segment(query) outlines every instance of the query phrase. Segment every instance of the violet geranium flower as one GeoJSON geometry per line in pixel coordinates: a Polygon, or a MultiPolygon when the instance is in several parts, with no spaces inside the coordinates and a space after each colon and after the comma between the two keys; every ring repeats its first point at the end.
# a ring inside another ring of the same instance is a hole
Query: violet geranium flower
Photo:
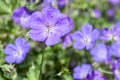
{"type": "Polygon", "coordinates": [[[107,46],[103,43],[99,43],[99,45],[98,43],[96,47],[91,49],[90,52],[93,58],[96,62],[103,62],[108,60],[109,54],[108,56],[108,51],[107,46]]]}
{"type": "Polygon", "coordinates": [[[65,15],[61,13],[60,12],[59,10],[54,8],[48,7],[44,8],[43,8],[41,12],[38,11],[33,13],[31,16],[30,22],[31,28],[30,33],[29,31],[30,37],[31,39],[35,41],[44,41],[47,46],[53,45],[58,43],[59,42],[61,37],[72,31],[73,26],[73,22],[72,19],[71,19],[65,15]]]}
{"type": "Polygon", "coordinates": [[[13,11],[13,18],[14,22],[24,28],[29,28],[30,27],[29,22],[30,14],[27,9],[26,7],[20,7],[16,9],[13,11]]]}
{"type": "Polygon", "coordinates": [[[102,29],[102,35],[100,39],[104,41],[111,41],[120,42],[120,27],[116,24],[112,26],[111,29],[105,28],[102,29]]]}
{"type": "Polygon", "coordinates": [[[92,25],[88,24],[86,24],[82,26],[82,30],[81,31],[77,31],[74,33],[72,38],[74,38],[72,39],[76,41],[73,45],[74,48],[78,49],[82,49],[86,47],[86,50],[88,50],[93,47],[97,39],[99,39],[100,34],[100,30],[96,28],[97,29],[93,29],[92,25]]]}
{"type": "Polygon", "coordinates": [[[74,68],[73,72],[73,76],[74,80],[82,80],[87,79],[85,78],[89,75],[88,74],[91,70],[91,65],[87,64],[83,64],[80,66],[78,66],[74,68]]]}
{"type": "Polygon", "coordinates": [[[22,62],[26,56],[30,49],[30,44],[26,42],[24,38],[17,38],[15,41],[15,45],[11,44],[9,44],[5,47],[4,51],[6,55],[5,60],[6,62],[11,64],[12,63],[17,63],[18,64],[22,62]]]}

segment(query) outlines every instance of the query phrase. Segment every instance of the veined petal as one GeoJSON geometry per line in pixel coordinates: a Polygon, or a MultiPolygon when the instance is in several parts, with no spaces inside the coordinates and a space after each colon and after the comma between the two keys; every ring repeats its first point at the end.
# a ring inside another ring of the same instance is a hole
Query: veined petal
{"type": "Polygon", "coordinates": [[[74,48],[79,49],[83,49],[85,46],[86,45],[82,42],[75,42],[73,45],[74,48]]]}
{"type": "Polygon", "coordinates": [[[15,41],[15,43],[17,47],[21,47],[21,46],[25,45],[26,41],[24,38],[17,38],[15,41]]]}
{"type": "Polygon", "coordinates": [[[93,29],[92,25],[88,24],[84,24],[83,26],[82,24],[82,32],[87,34],[91,33],[93,29]]]}
{"type": "Polygon", "coordinates": [[[41,14],[43,13],[36,11],[38,12],[34,12],[31,16],[30,20],[28,21],[30,21],[30,25],[32,29],[40,29],[41,27],[45,27],[46,22],[44,17],[45,16],[41,14]]]}
{"type": "Polygon", "coordinates": [[[94,29],[92,33],[93,40],[95,40],[99,39],[100,35],[100,30],[98,29],[94,29]]]}
{"type": "Polygon", "coordinates": [[[82,40],[84,36],[83,35],[80,31],[76,31],[73,35],[73,37],[72,35],[73,40],[78,41],[82,40]]]}
{"type": "Polygon", "coordinates": [[[57,27],[59,27],[60,31],[61,31],[62,35],[63,36],[68,33],[72,31],[73,27],[73,23],[72,19],[71,19],[68,17],[64,17],[63,19],[62,15],[60,19],[59,17],[59,20],[57,20],[54,26],[57,27]]]}
{"type": "Polygon", "coordinates": [[[29,33],[31,39],[35,41],[45,41],[46,37],[47,39],[48,33],[46,31],[38,29],[39,30],[30,30],[29,33]]]}
{"type": "Polygon", "coordinates": [[[42,9],[42,15],[43,13],[46,17],[48,21],[49,19],[49,21],[55,18],[55,16],[57,16],[60,12],[58,9],[50,7],[47,7],[42,9]]]}
{"type": "Polygon", "coordinates": [[[54,34],[52,33],[51,32],[45,42],[46,44],[46,45],[50,46],[51,45],[57,44],[60,40],[60,36],[61,37],[59,34],[55,33],[54,34]]]}

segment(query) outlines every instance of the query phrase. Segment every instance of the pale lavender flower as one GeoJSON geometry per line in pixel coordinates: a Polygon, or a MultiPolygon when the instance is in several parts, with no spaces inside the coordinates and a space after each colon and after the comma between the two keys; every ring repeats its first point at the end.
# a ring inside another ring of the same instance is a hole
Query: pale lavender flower
{"type": "Polygon", "coordinates": [[[91,70],[91,65],[87,64],[83,64],[80,66],[78,66],[74,68],[73,72],[73,76],[74,80],[82,80],[86,79],[86,78],[91,70]]]}
{"type": "Polygon", "coordinates": [[[82,29],[81,27],[82,30],[80,31],[76,31],[73,35],[73,37],[72,37],[75,42],[73,45],[74,48],[78,49],[82,49],[86,47],[86,50],[88,50],[93,47],[96,42],[97,39],[98,41],[100,34],[100,30],[96,28],[97,29],[93,29],[92,25],[88,24],[82,25],[82,29]]]}
{"type": "Polygon", "coordinates": [[[19,25],[24,28],[29,28],[30,26],[29,21],[30,17],[30,13],[28,11],[26,7],[20,7],[16,9],[13,11],[13,16],[12,16],[15,23],[19,25]]]}
{"type": "Polygon", "coordinates": [[[102,29],[102,33],[101,40],[106,41],[111,41],[120,42],[120,27],[118,25],[114,25],[110,28],[112,29],[104,28],[102,29]]]}
{"type": "Polygon", "coordinates": [[[67,16],[61,13],[60,12],[59,10],[54,8],[48,7],[44,8],[43,8],[41,12],[38,11],[33,13],[31,16],[30,22],[31,28],[30,33],[29,31],[30,37],[31,39],[35,41],[40,41],[38,42],[44,41],[47,46],[53,45],[57,44],[60,40],[60,38],[64,36],[68,33],[72,31],[73,26],[73,22],[72,19],[71,19],[67,16]]]}
{"type": "Polygon", "coordinates": [[[18,64],[22,62],[25,58],[30,49],[30,43],[27,43],[25,39],[23,38],[18,38],[15,40],[15,44],[10,44],[6,45],[6,46],[4,50],[4,51],[6,55],[5,60],[6,62],[11,64],[12,63],[17,63],[18,64]]]}
{"type": "Polygon", "coordinates": [[[103,43],[99,43],[99,45],[98,43],[96,47],[91,49],[90,52],[94,60],[94,61],[99,62],[103,62],[107,61],[109,57],[109,53],[107,52],[109,52],[106,45],[103,43]]]}
{"type": "Polygon", "coordinates": [[[107,12],[106,12],[109,17],[114,17],[115,13],[115,10],[113,9],[108,9],[107,12]]]}

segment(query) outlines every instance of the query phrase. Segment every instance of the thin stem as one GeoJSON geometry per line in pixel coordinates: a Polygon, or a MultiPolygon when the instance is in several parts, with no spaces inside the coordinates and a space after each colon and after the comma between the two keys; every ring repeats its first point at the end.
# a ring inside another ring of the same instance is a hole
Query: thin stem
{"type": "Polygon", "coordinates": [[[109,71],[106,71],[100,68],[100,70],[99,68],[100,72],[112,75],[113,73],[109,71]]]}
{"type": "Polygon", "coordinates": [[[42,51],[42,57],[40,67],[40,71],[38,80],[42,80],[42,68],[44,60],[44,48],[42,51]]]}
{"type": "Polygon", "coordinates": [[[46,46],[43,42],[42,45],[42,57],[40,66],[40,70],[38,80],[42,80],[42,68],[44,61],[44,51],[46,46]]]}

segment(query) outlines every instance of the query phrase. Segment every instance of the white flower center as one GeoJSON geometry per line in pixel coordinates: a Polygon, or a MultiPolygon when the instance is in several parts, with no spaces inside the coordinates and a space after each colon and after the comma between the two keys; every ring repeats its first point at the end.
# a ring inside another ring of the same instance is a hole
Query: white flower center
{"type": "Polygon", "coordinates": [[[81,72],[83,73],[79,76],[83,79],[86,78],[87,74],[86,72],[81,72]]]}
{"type": "Polygon", "coordinates": [[[118,69],[115,71],[116,75],[120,76],[120,69],[118,69]]]}
{"type": "Polygon", "coordinates": [[[88,36],[87,35],[84,39],[85,43],[88,44],[91,42],[91,38],[88,36]]]}
{"type": "Polygon", "coordinates": [[[45,31],[48,33],[50,33],[54,32],[54,30],[53,26],[49,26],[49,25],[45,27],[45,31]]]}
{"type": "Polygon", "coordinates": [[[18,49],[15,54],[16,57],[21,57],[23,53],[22,49],[18,49]]]}

